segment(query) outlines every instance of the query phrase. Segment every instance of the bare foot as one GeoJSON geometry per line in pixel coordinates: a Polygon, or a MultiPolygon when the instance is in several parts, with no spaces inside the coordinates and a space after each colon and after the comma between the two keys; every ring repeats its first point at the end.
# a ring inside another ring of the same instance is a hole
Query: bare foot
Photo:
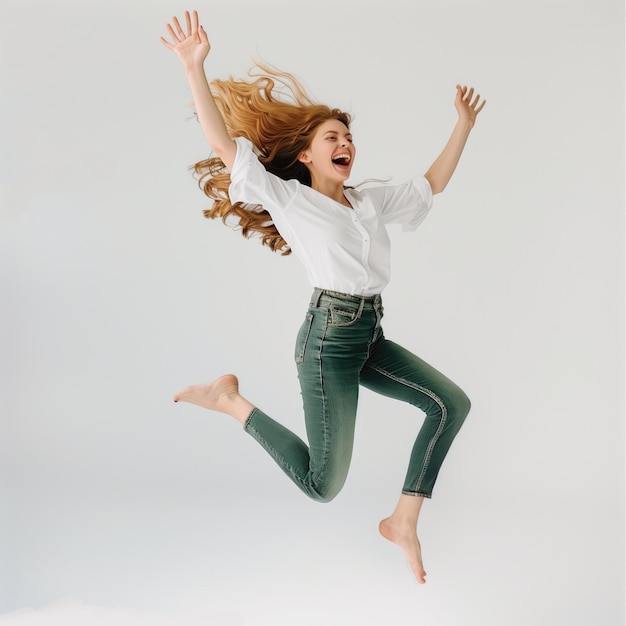
{"type": "Polygon", "coordinates": [[[392,518],[386,518],[379,523],[379,532],[383,537],[399,546],[403,550],[409,564],[417,580],[421,585],[426,583],[425,577],[426,573],[423,567],[420,544],[415,531],[414,527],[402,525],[394,525],[392,518]]]}
{"type": "Polygon", "coordinates": [[[174,402],[182,401],[198,405],[204,408],[228,414],[244,424],[254,406],[242,397],[239,392],[238,378],[230,373],[222,376],[211,383],[189,386],[174,396],[174,402]]]}

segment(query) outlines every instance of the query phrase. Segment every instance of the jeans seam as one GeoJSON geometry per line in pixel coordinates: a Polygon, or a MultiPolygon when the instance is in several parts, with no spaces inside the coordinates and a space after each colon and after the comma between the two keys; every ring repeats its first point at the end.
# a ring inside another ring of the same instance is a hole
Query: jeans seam
{"type": "Polygon", "coordinates": [[[369,366],[368,363],[372,353],[372,351],[377,343],[383,336],[382,327],[382,315],[377,307],[375,307],[374,311],[376,318],[376,322],[373,328],[372,333],[372,337],[367,346],[367,351],[365,364],[375,370],[374,366],[369,366]]]}
{"type": "Polygon", "coordinates": [[[419,492],[420,488],[432,456],[433,449],[442,433],[447,417],[447,410],[445,405],[439,397],[431,391],[421,386],[396,376],[378,367],[371,365],[367,365],[373,370],[389,378],[427,395],[439,405],[441,412],[441,418],[439,426],[437,430],[431,439],[427,448],[422,468],[415,485],[415,492],[419,492]]]}
{"type": "Polygon", "coordinates": [[[243,429],[247,431],[250,423],[250,421],[255,414],[259,412],[259,408],[254,407],[246,419],[244,423],[243,429]]]}
{"type": "Polygon", "coordinates": [[[322,402],[322,407],[323,423],[322,421],[324,440],[323,457],[319,477],[321,480],[325,473],[328,460],[329,451],[328,438],[328,420],[326,395],[324,391],[324,381],[322,363],[322,351],[327,332],[330,314],[330,310],[328,308],[327,310],[324,328],[320,341],[319,362],[319,377],[322,402]]]}
{"type": "Polygon", "coordinates": [[[429,499],[432,497],[431,494],[429,494],[403,489],[401,493],[405,495],[407,495],[426,498],[429,499]]]}
{"type": "Polygon", "coordinates": [[[312,326],[314,317],[310,309],[306,312],[305,320],[307,327],[305,336],[303,339],[301,348],[298,354],[296,354],[295,361],[296,365],[299,365],[303,363],[306,349],[311,331],[312,326]]]}

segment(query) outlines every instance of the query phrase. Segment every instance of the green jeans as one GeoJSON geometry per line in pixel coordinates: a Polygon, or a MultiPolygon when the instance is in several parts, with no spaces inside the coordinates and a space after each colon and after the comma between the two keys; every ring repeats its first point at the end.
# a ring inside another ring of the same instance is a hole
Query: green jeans
{"type": "Polygon", "coordinates": [[[359,389],[359,384],[381,394],[407,402],[423,411],[425,418],[412,449],[402,493],[429,498],[444,459],[470,408],[469,399],[459,387],[421,359],[384,337],[381,325],[383,310],[380,296],[362,297],[315,289],[310,305],[296,341],[295,357],[303,400],[308,446],[296,435],[257,408],[251,412],[244,427],[266,450],[295,484],[310,497],[326,503],[337,495],[345,482],[351,460],[359,389]]]}

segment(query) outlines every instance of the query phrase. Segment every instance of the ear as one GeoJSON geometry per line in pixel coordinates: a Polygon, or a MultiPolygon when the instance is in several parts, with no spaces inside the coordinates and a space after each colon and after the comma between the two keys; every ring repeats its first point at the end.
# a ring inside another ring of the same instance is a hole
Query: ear
{"type": "Polygon", "coordinates": [[[308,150],[303,150],[298,156],[298,161],[306,165],[306,164],[311,163],[311,158],[308,150]]]}

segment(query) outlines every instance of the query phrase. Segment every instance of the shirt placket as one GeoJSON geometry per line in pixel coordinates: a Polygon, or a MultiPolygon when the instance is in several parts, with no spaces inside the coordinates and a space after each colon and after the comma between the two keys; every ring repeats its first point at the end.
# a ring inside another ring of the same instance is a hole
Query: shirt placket
{"type": "Polygon", "coordinates": [[[356,209],[352,210],[352,222],[359,233],[361,237],[361,262],[367,276],[366,284],[362,287],[368,288],[372,282],[372,275],[369,263],[369,259],[371,242],[371,237],[369,233],[362,223],[356,209]]]}

